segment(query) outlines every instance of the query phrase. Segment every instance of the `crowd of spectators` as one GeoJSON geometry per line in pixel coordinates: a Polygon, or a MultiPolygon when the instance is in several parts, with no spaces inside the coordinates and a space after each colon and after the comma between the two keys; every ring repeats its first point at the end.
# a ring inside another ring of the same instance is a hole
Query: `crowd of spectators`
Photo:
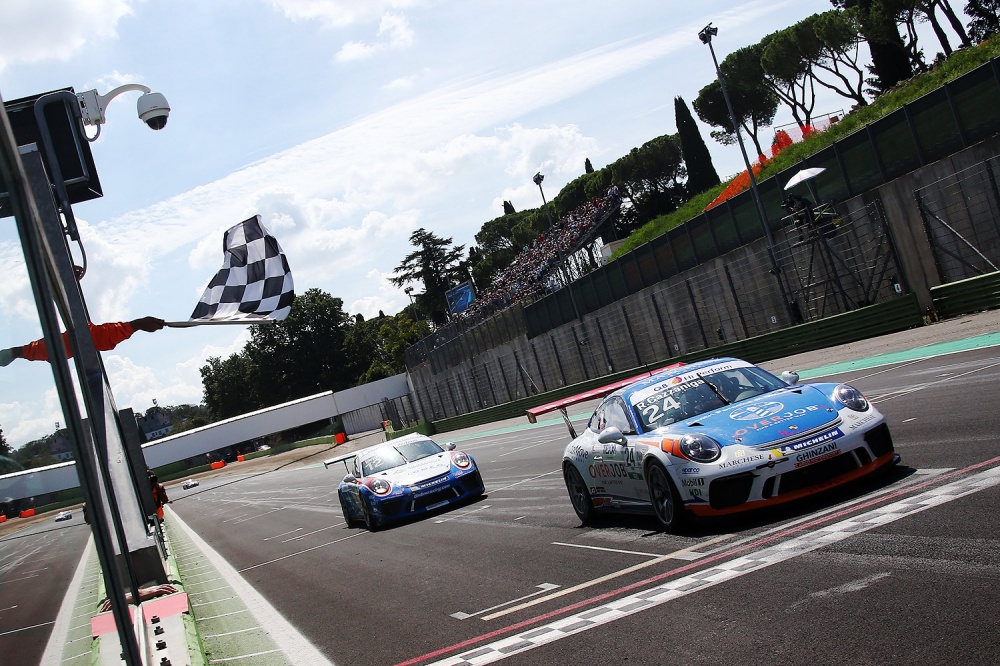
{"type": "Polygon", "coordinates": [[[560,259],[571,255],[589,242],[597,228],[604,220],[607,214],[619,205],[620,195],[617,185],[611,185],[603,196],[594,197],[554,223],[548,232],[541,234],[519,252],[511,263],[496,275],[491,285],[478,293],[476,299],[463,313],[456,315],[454,319],[468,321],[506,308],[518,302],[531,302],[562,287],[557,274],[560,267],[560,259]]]}

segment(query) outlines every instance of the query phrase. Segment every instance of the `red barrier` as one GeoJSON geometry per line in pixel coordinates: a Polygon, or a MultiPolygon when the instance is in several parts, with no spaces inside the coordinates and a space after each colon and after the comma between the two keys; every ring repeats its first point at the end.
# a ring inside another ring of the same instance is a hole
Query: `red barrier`
{"type": "Polygon", "coordinates": [[[7,518],[6,515],[0,514],[0,523],[6,522],[7,518]]]}
{"type": "Polygon", "coordinates": [[[239,462],[243,462],[244,460],[244,454],[243,456],[242,454],[237,456],[237,461],[239,462]]]}
{"type": "Polygon", "coordinates": [[[337,432],[339,433],[335,433],[335,444],[342,444],[347,441],[347,437],[346,433],[342,432],[337,432]]]}
{"type": "Polygon", "coordinates": [[[30,509],[22,510],[20,514],[20,518],[25,518],[30,517],[35,515],[35,510],[36,509],[32,508],[30,509]]]}
{"type": "Polygon", "coordinates": [[[213,470],[220,469],[224,467],[226,462],[222,461],[218,461],[216,462],[212,462],[209,467],[213,470]]]}

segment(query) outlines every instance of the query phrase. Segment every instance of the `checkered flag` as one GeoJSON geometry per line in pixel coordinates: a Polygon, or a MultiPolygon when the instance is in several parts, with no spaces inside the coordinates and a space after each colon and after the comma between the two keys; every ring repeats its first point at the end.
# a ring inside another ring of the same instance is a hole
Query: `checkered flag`
{"type": "Polygon", "coordinates": [[[294,298],[293,281],[287,260],[277,241],[262,224],[257,215],[227,230],[224,236],[224,259],[223,266],[208,285],[190,318],[189,326],[204,323],[252,323],[283,320],[288,314],[294,298]]]}

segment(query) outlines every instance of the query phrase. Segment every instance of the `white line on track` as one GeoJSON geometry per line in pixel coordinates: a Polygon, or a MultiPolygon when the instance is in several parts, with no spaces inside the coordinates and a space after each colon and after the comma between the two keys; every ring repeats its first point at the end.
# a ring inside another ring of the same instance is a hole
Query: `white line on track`
{"type": "Polygon", "coordinates": [[[307,536],[331,529],[344,526],[345,524],[344,522],[340,522],[340,523],[309,532],[304,533],[291,538],[283,540],[281,543],[288,543],[288,542],[301,539],[307,536]]]}
{"type": "MultiPolygon", "coordinates": [[[[668,556],[660,553],[652,553],[603,547],[581,544],[575,544],[560,542],[552,542],[553,545],[600,551],[633,555],[645,557],[660,558],[668,556]]],[[[706,556],[702,553],[678,551],[668,555],[672,558],[685,560],[694,560],[706,556]]]]}
{"type": "Polygon", "coordinates": [[[579,584],[533,600],[505,610],[482,617],[486,621],[501,617],[550,600],[584,589],[594,586],[599,584],[672,559],[680,559],[677,555],[683,555],[693,551],[697,548],[715,544],[730,539],[732,535],[724,535],[695,545],[643,562],[579,584]]]}
{"type": "Polygon", "coordinates": [[[269,537],[264,538],[261,540],[266,541],[278,538],[295,532],[300,531],[305,528],[299,527],[290,531],[269,537]]]}
{"type": "Polygon", "coordinates": [[[434,524],[439,524],[447,522],[473,514],[482,511],[491,507],[491,505],[484,505],[484,506],[458,514],[452,515],[446,518],[439,519],[434,521],[434,524]]]}
{"type": "Polygon", "coordinates": [[[972,370],[950,376],[944,379],[926,383],[914,388],[891,392],[881,396],[876,400],[872,402],[881,403],[899,397],[911,394],[945,382],[949,382],[962,377],[980,372],[995,367],[1000,366],[1000,362],[994,363],[972,370]]]}
{"type": "MultiPolygon", "coordinates": [[[[837,522],[821,526],[796,536],[726,560],[724,555],[709,569],[674,578],[679,571],[664,572],[647,582],[667,579],[663,583],[551,622],[435,662],[427,666],[478,666],[499,661],[513,654],[518,654],[591,629],[783,562],[899,520],[1000,484],[1000,467],[993,466],[984,471],[898,500],[837,522]]],[[[640,584],[633,584],[622,589],[633,589],[640,584]]],[[[690,564],[682,567],[681,571],[697,565],[690,564]]],[[[607,598],[614,595],[613,591],[601,596],[607,598]]],[[[982,462],[972,468],[982,468],[982,462]]]]}
{"type": "Polygon", "coordinates": [[[558,584],[548,583],[543,583],[536,586],[540,590],[518,598],[507,601],[473,613],[458,612],[451,614],[451,617],[460,620],[468,619],[511,604],[528,599],[560,587],[558,584]]]}
{"type": "Polygon", "coordinates": [[[498,488],[491,488],[487,489],[487,494],[503,491],[531,481],[555,474],[560,473],[562,469],[559,469],[524,479],[520,481],[498,488]]]}
{"type": "Polygon", "coordinates": [[[368,533],[366,529],[339,539],[322,544],[298,551],[270,560],[237,570],[237,573],[241,573],[271,564],[280,561],[322,548],[368,533]]]}

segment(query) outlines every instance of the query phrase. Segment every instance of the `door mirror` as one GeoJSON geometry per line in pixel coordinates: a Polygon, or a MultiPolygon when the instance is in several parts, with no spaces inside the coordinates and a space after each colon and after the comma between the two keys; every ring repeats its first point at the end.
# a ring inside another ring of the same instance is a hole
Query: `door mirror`
{"type": "Polygon", "coordinates": [[[626,439],[620,429],[614,426],[609,426],[600,433],[598,437],[598,442],[606,444],[610,443],[622,445],[626,444],[626,439]]]}
{"type": "Polygon", "coordinates": [[[791,371],[785,371],[781,373],[780,378],[786,383],[790,385],[796,385],[799,380],[799,376],[797,372],[791,371]]]}
{"type": "Polygon", "coordinates": [[[352,474],[346,474],[342,481],[343,483],[354,484],[358,483],[358,479],[352,474]]]}
{"type": "Polygon", "coordinates": [[[449,442],[445,444],[443,448],[448,451],[452,451],[455,450],[456,446],[454,442],[449,442]]]}

